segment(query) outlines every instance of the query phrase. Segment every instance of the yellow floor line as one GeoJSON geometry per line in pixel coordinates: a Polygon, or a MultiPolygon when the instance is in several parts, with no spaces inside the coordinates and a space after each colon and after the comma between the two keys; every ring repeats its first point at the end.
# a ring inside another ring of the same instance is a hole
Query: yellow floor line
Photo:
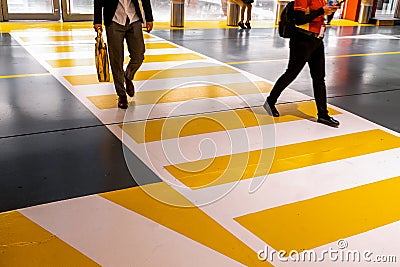
{"type": "MultiPolygon", "coordinates": [[[[244,128],[281,122],[285,122],[312,118],[316,116],[316,110],[314,101],[306,101],[304,102],[279,105],[279,109],[282,115],[278,118],[273,118],[261,107],[250,109],[243,109],[189,116],[185,116],[147,121],[143,122],[127,123],[121,125],[124,131],[138,143],[150,142],[188,136],[244,128]]],[[[340,113],[333,109],[329,109],[330,114],[334,115],[340,113]]],[[[113,107],[116,108],[116,101],[114,97],[113,107]]]]}
{"type": "Polygon", "coordinates": [[[47,231],[18,212],[13,210],[12,212],[0,213],[0,266],[58,266],[61,264],[65,266],[99,266],[99,265],[63,241],[53,234],[47,231]]]}
{"type": "Polygon", "coordinates": [[[20,74],[10,75],[6,75],[0,76],[0,79],[4,79],[21,78],[28,77],[45,76],[49,76],[52,74],[48,73],[37,73],[35,74],[20,74]]]}
{"type": "Polygon", "coordinates": [[[400,54],[400,51],[393,51],[391,52],[378,52],[374,53],[356,54],[349,54],[333,56],[329,56],[328,58],[341,58],[358,57],[373,56],[390,55],[396,55],[400,54]]]}
{"type": "Polygon", "coordinates": [[[174,177],[192,189],[196,189],[207,186],[214,186],[220,184],[266,175],[310,166],[363,155],[396,148],[400,147],[400,138],[380,130],[372,130],[356,133],[316,140],[273,148],[246,152],[230,155],[173,165],[165,167],[174,177]],[[275,153],[271,169],[271,156],[275,153]]]}
{"type": "MultiPolygon", "coordinates": [[[[266,82],[257,81],[257,82],[240,83],[217,85],[194,86],[177,88],[169,90],[157,90],[140,92],[136,92],[134,100],[131,104],[136,106],[140,105],[155,104],[168,103],[192,100],[194,99],[222,97],[264,93],[271,91],[272,85],[266,82]]],[[[110,95],[91,96],[87,98],[99,109],[106,109],[115,108],[117,96],[116,94],[108,94],[110,95]]]]}
{"type": "MultiPolygon", "coordinates": [[[[208,75],[235,74],[240,72],[228,66],[207,66],[209,67],[187,68],[179,68],[159,70],[138,71],[135,75],[134,81],[147,80],[151,80],[173,78],[185,77],[206,76],[208,75]]],[[[87,85],[94,84],[98,84],[97,74],[89,74],[87,75],[82,75],[64,76],[65,79],[73,86],[87,85]]],[[[113,82],[112,76],[110,81],[113,82]]]]}
{"type": "Polygon", "coordinates": [[[218,252],[247,266],[273,266],[265,262],[260,262],[257,258],[257,254],[238,238],[198,208],[194,207],[192,203],[166,184],[162,182],[123,190],[99,194],[103,197],[162,225],[193,240],[202,244],[218,252]],[[163,201],[167,200],[175,205],[166,204],[156,199],[160,196],[163,201]]]}
{"type": "Polygon", "coordinates": [[[79,29],[93,29],[93,22],[49,22],[35,21],[33,24],[32,21],[24,22],[25,21],[11,22],[0,22],[0,31],[4,33],[8,33],[12,31],[21,30],[44,29],[57,32],[62,31],[69,31],[79,29]]]}
{"type": "MultiPolygon", "coordinates": [[[[397,209],[400,201],[400,177],[393,178],[365,185],[294,203],[246,215],[236,218],[239,223],[275,249],[289,252],[293,250],[301,251],[311,249],[377,228],[400,220],[400,214],[397,209]]],[[[332,249],[339,250],[336,244],[332,249]]],[[[319,177],[324,180],[328,177],[319,177]]]]}
{"type": "MultiPolygon", "coordinates": [[[[151,55],[145,55],[143,63],[158,62],[184,61],[189,60],[200,60],[205,59],[205,57],[192,53],[184,53],[180,54],[173,54],[151,55]]],[[[45,60],[51,67],[56,68],[72,67],[81,66],[95,66],[94,52],[93,54],[93,58],[86,58],[82,59],[76,58],[69,59],[65,59],[45,60]]],[[[124,60],[124,64],[128,64],[131,57],[126,56],[124,60]]]]}
{"type": "MultiPolygon", "coordinates": [[[[6,33],[17,30],[38,29],[44,29],[54,31],[67,31],[79,29],[93,29],[93,22],[33,22],[35,23],[22,21],[20,22],[0,22],[0,32],[6,33]]],[[[227,22],[225,18],[222,20],[196,21],[184,21],[184,27],[171,27],[169,21],[154,21],[154,30],[173,30],[196,29],[210,29],[233,28],[239,28],[234,26],[227,26],[227,22]]],[[[277,28],[273,19],[269,20],[252,20],[252,28],[277,28]]],[[[330,27],[337,26],[375,26],[372,24],[359,24],[353,21],[343,19],[339,20],[333,20],[330,27]]]]}

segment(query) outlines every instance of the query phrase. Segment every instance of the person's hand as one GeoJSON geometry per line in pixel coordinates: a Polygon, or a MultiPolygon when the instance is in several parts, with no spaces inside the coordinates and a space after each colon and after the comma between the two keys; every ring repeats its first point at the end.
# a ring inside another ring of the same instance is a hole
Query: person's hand
{"type": "Polygon", "coordinates": [[[153,28],[153,22],[146,22],[146,30],[149,34],[153,28]]]}
{"type": "Polygon", "coordinates": [[[324,15],[331,15],[333,12],[333,6],[330,6],[327,5],[323,6],[324,11],[324,15]]]}
{"type": "Polygon", "coordinates": [[[102,24],[94,24],[94,26],[93,27],[96,32],[98,32],[99,29],[101,32],[103,31],[102,24]]]}
{"type": "Polygon", "coordinates": [[[339,8],[340,10],[340,5],[335,5],[333,6],[332,7],[332,12],[336,12],[339,8]]]}

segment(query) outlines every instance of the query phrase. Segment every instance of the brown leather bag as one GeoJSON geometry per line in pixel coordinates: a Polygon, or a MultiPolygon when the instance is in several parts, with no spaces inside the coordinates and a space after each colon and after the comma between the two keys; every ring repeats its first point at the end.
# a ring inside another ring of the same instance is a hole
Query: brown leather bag
{"type": "Polygon", "coordinates": [[[109,61],[107,48],[107,44],[104,41],[102,36],[102,32],[98,29],[97,34],[95,48],[95,60],[98,78],[99,83],[100,82],[110,82],[109,61]]]}

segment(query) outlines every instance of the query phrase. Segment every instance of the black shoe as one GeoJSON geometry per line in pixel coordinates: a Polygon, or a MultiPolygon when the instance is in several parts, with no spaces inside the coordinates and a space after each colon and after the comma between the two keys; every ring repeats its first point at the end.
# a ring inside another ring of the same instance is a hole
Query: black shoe
{"type": "Polygon", "coordinates": [[[125,76],[126,92],[129,95],[127,96],[133,97],[135,93],[135,89],[132,81],[125,76]]]}
{"type": "Polygon", "coordinates": [[[270,115],[271,113],[273,117],[279,117],[280,115],[274,104],[269,103],[268,98],[267,99],[265,102],[263,106],[265,110],[270,111],[270,115]]]}
{"type": "Polygon", "coordinates": [[[245,24],[247,28],[247,29],[251,29],[251,27],[250,22],[249,22],[245,23],[245,24]]]}
{"type": "Polygon", "coordinates": [[[238,26],[242,29],[246,29],[246,27],[245,27],[243,22],[238,22],[238,26]]]}
{"type": "Polygon", "coordinates": [[[128,104],[127,97],[125,96],[120,96],[118,99],[118,107],[122,109],[126,109],[128,108],[128,104]]]}
{"type": "Polygon", "coordinates": [[[335,120],[333,117],[327,116],[325,117],[318,117],[317,122],[333,127],[337,128],[340,125],[339,121],[335,120]]]}

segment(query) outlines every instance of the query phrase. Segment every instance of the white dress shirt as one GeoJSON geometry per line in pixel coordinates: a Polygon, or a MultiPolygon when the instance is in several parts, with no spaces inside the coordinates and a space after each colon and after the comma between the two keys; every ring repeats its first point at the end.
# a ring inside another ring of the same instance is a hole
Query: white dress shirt
{"type": "Polygon", "coordinates": [[[133,2],[130,0],[119,0],[119,1],[116,12],[113,18],[113,21],[121,25],[125,26],[127,17],[129,17],[130,24],[131,23],[139,20],[139,16],[136,13],[136,11],[133,2]]]}

